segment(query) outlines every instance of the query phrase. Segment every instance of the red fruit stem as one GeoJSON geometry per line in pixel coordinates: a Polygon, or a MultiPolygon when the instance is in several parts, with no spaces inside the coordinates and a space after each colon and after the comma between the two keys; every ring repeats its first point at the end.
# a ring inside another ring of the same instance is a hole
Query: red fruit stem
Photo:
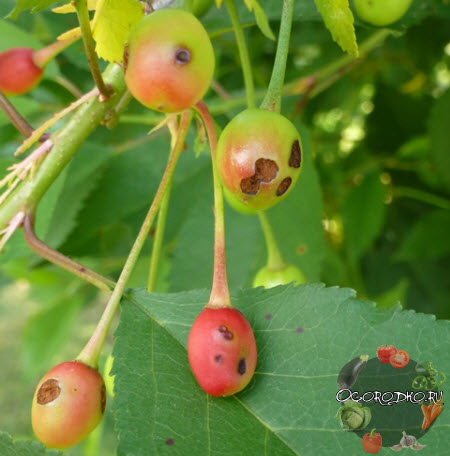
{"type": "Polygon", "coordinates": [[[214,188],[214,206],[215,224],[214,247],[214,271],[212,289],[209,302],[205,307],[216,308],[232,307],[229,292],[227,280],[225,252],[225,236],[224,217],[223,192],[216,163],[216,159],[217,137],[214,122],[206,105],[203,101],[197,103],[196,107],[204,122],[208,135],[210,145],[212,161],[214,188]]]}
{"type": "Polygon", "coordinates": [[[152,225],[171,179],[180,155],[183,149],[187,133],[192,117],[192,111],[184,111],[182,115],[177,141],[175,146],[170,153],[167,165],[153,201],[130,252],[116,285],[100,320],[93,334],[88,342],[76,359],[94,368],[97,368],[98,360],[103,347],[104,341],[108,332],[115,313],[118,307],[127,283],[137,261],[145,241],[147,238],[152,225]]]}
{"type": "MultiPolygon", "coordinates": [[[[26,137],[31,136],[34,131],[33,127],[28,123],[14,107],[8,99],[4,95],[1,91],[0,93],[0,108],[5,114],[12,124],[20,133],[26,137]]],[[[48,135],[44,134],[38,141],[44,142],[47,138],[48,140],[48,135]]]]}
{"type": "Polygon", "coordinates": [[[258,214],[264,235],[266,243],[268,256],[266,268],[273,270],[278,270],[282,269],[287,266],[283,259],[275,238],[272,228],[270,224],[267,216],[265,212],[261,211],[258,214]]]}
{"type": "Polygon", "coordinates": [[[29,247],[40,256],[70,272],[95,286],[103,291],[110,293],[111,289],[115,284],[114,282],[87,268],[78,263],[55,250],[37,238],[34,229],[34,214],[29,213],[25,215],[23,223],[24,235],[26,241],[29,247]]]}
{"type": "Polygon", "coordinates": [[[57,41],[39,50],[33,51],[32,55],[32,59],[38,67],[43,68],[53,59],[61,52],[73,43],[79,39],[79,37],[75,37],[70,39],[57,41]]]}
{"type": "Polygon", "coordinates": [[[288,55],[294,7],[294,0],[284,0],[283,5],[280,28],[276,53],[275,61],[269,86],[264,99],[261,105],[261,108],[273,111],[279,113],[281,109],[281,104],[287,59],[288,55]]]}
{"type": "Polygon", "coordinates": [[[95,46],[90,23],[89,12],[87,6],[87,0],[77,0],[74,5],[76,10],[85,48],[87,58],[94,81],[100,93],[100,98],[104,101],[110,97],[111,93],[111,88],[106,86],[101,73],[95,51],[95,46]]]}

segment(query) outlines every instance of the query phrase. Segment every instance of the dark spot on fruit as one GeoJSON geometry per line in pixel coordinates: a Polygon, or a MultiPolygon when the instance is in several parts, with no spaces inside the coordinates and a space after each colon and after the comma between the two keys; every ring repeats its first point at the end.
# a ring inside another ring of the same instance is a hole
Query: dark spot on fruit
{"type": "Polygon", "coordinates": [[[178,48],[175,53],[175,59],[176,63],[180,65],[184,65],[190,62],[191,58],[191,54],[189,50],[185,48],[178,48]]]}
{"type": "Polygon", "coordinates": [[[267,320],[271,320],[273,316],[271,315],[273,314],[269,313],[265,315],[265,319],[267,320]]]}
{"type": "Polygon", "coordinates": [[[224,333],[228,331],[227,327],[223,325],[219,327],[219,332],[224,333]]]}
{"type": "Polygon", "coordinates": [[[37,400],[38,404],[44,405],[53,401],[59,396],[61,391],[58,381],[55,379],[49,379],[42,384],[38,391],[37,396],[37,400]]]}
{"type": "Polygon", "coordinates": [[[243,358],[239,361],[238,368],[238,373],[242,375],[246,372],[246,362],[245,358],[243,358]]]}
{"type": "Polygon", "coordinates": [[[243,193],[249,195],[256,195],[260,187],[260,183],[259,179],[255,178],[255,176],[251,176],[253,177],[246,178],[241,180],[240,186],[243,193]]]}
{"type": "Polygon", "coordinates": [[[300,328],[300,327],[296,329],[296,333],[299,333],[300,334],[304,332],[304,328],[300,328]]]}
{"type": "Polygon", "coordinates": [[[298,168],[301,166],[302,156],[299,140],[295,140],[293,144],[292,143],[291,153],[288,164],[289,164],[289,166],[294,168],[298,168]]]}
{"type": "Polygon", "coordinates": [[[276,192],[276,195],[279,196],[283,195],[288,189],[290,186],[292,182],[292,178],[288,177],[281,182],[276,192]]]}
{"type": "Polygon", "coordinates": [[[299,245],[297,248],[297,254],[301,255],[305,253],[306,251],[306,246],[304,245],[299,245]]]}
{"type": "Polygon", "coordinates": [[[124,48],[123,61],[123,65],[124,73],[126,73],[128,67],[129,51],[129,46],[127,43],[124,48]]]}
{"type": "Polygon", "coordinates": [[[214,358],[215,362],[219,364],[221,364],[223,360],[223,356],[219,354],[220,355],[216,355],[214,358]]]}
{"type": "Polygon", "coordinates": [[[101,410],[102,414],[104,414],[106,406],[106,389],[104,384],[103,383],[101,390],[101,410]]]}
{"type": "Polygon", "coordinates": [[[166,440],[165,443],[166,445],[170,446],[174,445],[175,442],[174,439],[170,438],[166,440]]]}
{"type": "Polygon", "coordinates": [[[233,334],[231,332],[227,331],[228,332],[223,333],[223,337],[227,340],[232,340],[233,338],[233,334]]]}
{"type": "Polygon", "coordinates": [[[278,166],[275,161],[270,159],[266,159],[260,158],[255,163],[255,173],[254,177],[259,180],[263,182],[271,182],[276,176],[279,170],[278,166]]]}

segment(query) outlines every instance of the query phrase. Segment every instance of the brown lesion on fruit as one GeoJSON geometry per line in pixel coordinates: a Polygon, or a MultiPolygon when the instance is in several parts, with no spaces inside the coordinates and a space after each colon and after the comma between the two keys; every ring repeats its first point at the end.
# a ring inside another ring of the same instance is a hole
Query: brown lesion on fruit
{"type": "Polygon", "coordinates": [[[220,354],[219,354],[215,356],[214,359],[216,363],[221,364],[223,361],[223,356],[220,354]]]}
{"type": "Polygon", "coordinates": [[[53,401],[58,398],[61,392],[61,388],[60,388],[58,380],[54,379],[49,379],[44,382],[39,389],[37,395],[37,403],[41,405],[47,404],[53,401]]]}
{"type": "Polygon", "coordinates": [[[240,185],[241,189],[244,194],[252,195],[256,195],[260,188],[260,183],[263,182],[267,183],[271,181],[276,178],[279,168],[277,164],[274,160],[268,159],[260,158],[255,161],[255,174],[250,177],[242,179],[240,185]]]}
{"type": "Polygon", "coordinates": [[[230,332],[226,326],[223,325],[219,327],[219,331],[223,336],[224,339],[228,340],[232,340],[233,338],[233,334],[231,331],[230,332]]]}
{"type": "Polygon", "coordinates": [[[277,197],[278,196],[282,196],[289,188],[292,182],[292,178],[288,177],[284,179],[283,180],[280,184],[276,192],[277,197]]]}
{"type": "Polygon", "coordinates": [[[245,358],[241,358],[238,364],[238,372],[241,376],[242,375],[246,372],[246,360],[245,358]]]}
{"type": "Polygon", "coordinates": [[[129,51],[129,45],[130,44],[126,43],[124,48],[123,61],[123,65],[124,73],[126,73],[128,67],[129,51]]]}
{"type": "Polygon", "coordinates": [[[184,65],[188,64],[191,60],[191,53],[188,48],[182,47],[178,47],[175,51],[175,62],[179,65],[184,65]]]}
{"type": "Polygon", "coordinates": [[[299,141],[295,140],[291,148],[291,154],[288,163],[290,167],[296,168],[300,168],[302,160],[302,153],[299,141]]]}
{"type": "Polygon", "coordinates": [[[101,413],[104,414],[106,407],[106,389],[104,384],[102,384],[101,391],[101,413]]]}

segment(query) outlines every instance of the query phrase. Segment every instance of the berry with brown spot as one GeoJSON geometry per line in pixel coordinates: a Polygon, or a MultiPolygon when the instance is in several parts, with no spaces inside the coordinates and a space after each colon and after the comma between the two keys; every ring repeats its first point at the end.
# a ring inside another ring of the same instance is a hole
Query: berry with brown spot
{"type": "Polygon", "coordinates": [[[97,370],[77,361],[71,361],[59,364],[44,375],[37,386],[32,403],[32,427],[37,438],[45,445],[52,448],[68,448],[83,440],[100,422],[104,413],[106,402],[105,384],[102,377],[97,370]]]}
{"type": "Polygon", "coordinates": [[[252,378],[256,365],[257,356],[256,345],[252,329],[247,320],[241,312],[232,307],[216,308],[210,308],[206,307],[196,318],[190,330],[188,341],[188,356],[190,365],[195,378],[203,390],[213,396],[228,396],[236,393],[245,388],[252,378]]]}
{"type": "Polygon", "coordinates": [[[0,91],[8,95],[20,95],[28,92],[36,86],[42,78],[43,70],[33,59],[33,50],[30,48],[12,48],[0,53],[0,91]]]}
{"type": "Polygon", "coordinates": [[[186,11],[174,9],[162,9],[153,12],[138,22],[131,31],[125,51],[124,60],[125,80],[128,88],[134,97],[141,103],[151,109],[168,113],[178,112],[191,107],[201,100],[211,84],[214,71],[215,59],[213,48],[207,32],[197,18],[192,14],[186,11]]]}
{"type": "Polygon", "coordinates": [[[300,136],[294,125],[285,117],[275,112],[254,108],[249,108],[237,115],[224,129],[219,139],[217,147],[216,158],[221,180],[223,184],[225,198],[232,207],[242,212],[252,214],[270,207],[283,200],[293,188],[301,172],[303,153],[300,136]]]}

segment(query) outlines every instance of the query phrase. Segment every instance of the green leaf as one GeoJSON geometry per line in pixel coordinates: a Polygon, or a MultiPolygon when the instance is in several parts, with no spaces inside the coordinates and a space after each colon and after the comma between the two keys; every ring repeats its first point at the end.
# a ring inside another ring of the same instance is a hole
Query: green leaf
{"type": "Polygon", "coordinates": [[[359,186],[353,188],[349,193],[344,205],[342,212],[344,228],[346,247],[349,254],[353,259],[357,259],[368,249],[379,234],[383,226],[384,222],[386,209],[385,202],[386,188],[381,182],[379,173],[373,173],[367,176],[359,186]]]}
{"type": "MultiPolygon", "coordinates": [[[[365,352],[375,357],[377,347],[386,340],[396,346],[406,349],[413,359],[431,359],[441,371],[449,372],[450,321],[437,321],[431,316],[397,309],[377,309],[374,304],[357,300],[352,289],[326,288],[319,284],[296,286],[284,286],[268,290],[256,289],[239,292],[232,299],[233,304],[244,313],[253,328],[258,348],[258,363],[254,378],[244,391],[235,396],[226,398],[211,398],[201,391],[190,372],[186,354],[187,337],[193,320],[203,307],[209,296],[208,290],[174,294],[149,294],[142,290],[134,290],[123,304],[114,352],[115,396],[115,411],[120,438],[119,455],[165,453],[165,449],[175,455],[196,454],[222,454],[225,447],[228,454],[282,455],[307,454],[339,455],[358,454],[361,450],[360,439],[340,430],[339,422],[334,418],[339,407],[335,400],[338,372],[347,361],[365,352]]],[[[436,446],[435,442],[446,441],[450,419],[449,414],[442,414],[430,434],[422,438],[420,443],[433,444],[433,454],[445,456],[447,450],[446,445],[436,446]]],[[[444,384],[444,398],[450,387],[444,384]]]]}
{"type": "Polygon", "coordinates": [[[352,56],[357,57],[358,55],[358,47],[355,32],[353,15],[350,8],[348,0],[315,0],[316,5],[318,10],[322,16],[326,26],[329,30],[333,38],[343,50],[352,56]]]}
{"type": "Polygon", "coordinates": [[[42,10],[53,4],[62,2],[60,0],[16,0],[16,5],[12,12],[7,16],[13,19],[17,19],[20,13],[24,11],[29,10],[34,13],[42,10]]]}
{"type": "Polygon", "coordinates": [[[142,5],[136,0],[99,0],[94,19],[93,32],[93,36],[96,42],[96,51],[99,57],[109,62],[122,62],[125,43],[128,37],[131,27],[144,16],[142,5]]]}
{"type": "Polygon", "coordinates": [[[257,0],[244,0],[248,7],[250,11],[254,10],[255,18],[258,26],[262,33],[268,38],[272,40],[276,39],[274,34],[271,28],[266,14],[262,7],[259,4],[257,0]]]}
{"type": "Polygon", "coordinates": [[[432,260],[444,257],[450,253],[450,211],[446,210],[436,210],[430,212],[418,220],[412,227],[403,240],[395,255],[395,259],[399,261],[410,261],[419,259],[424,260],[432,260]]]}
{"type": "Polygon", "coordinates": [[[18,440],[13,441],[10,435],[4,432],[0,432],[0,454],[3,456],[57,456],[63,454],[59,451],[46,449],[43,445],[37,442],[30,441],[18,440]]]}
{"type": "Polygon", "coordinates": [[[450,187],[450,136],[448,133],[448,126],[450,123],[450,88],[443,95],[436,100],[431,112],[429,122],[429,131],[431,138],[432,146],[430,150],[435,167],[436,172],[448,190],[450,187]]]}

